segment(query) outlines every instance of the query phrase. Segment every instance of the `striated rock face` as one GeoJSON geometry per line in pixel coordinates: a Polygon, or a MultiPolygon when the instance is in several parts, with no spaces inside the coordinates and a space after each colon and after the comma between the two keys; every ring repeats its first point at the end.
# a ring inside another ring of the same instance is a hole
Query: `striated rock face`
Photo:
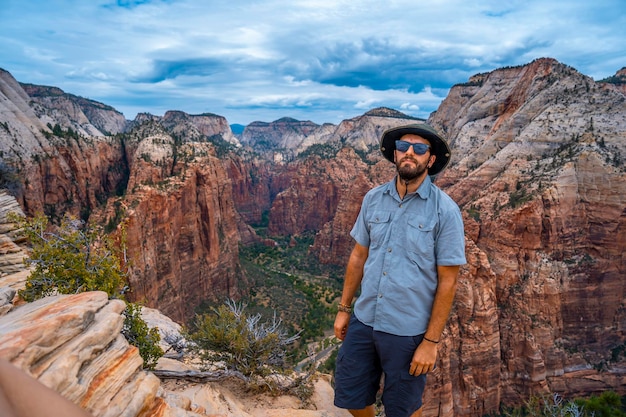
{"type": "Polygon", "coordinates": [[[346,150],[339,153],[337,158],[324,160],[318,157],[312,157],[291,166],[289,171],[281,174],[289,179],[289,186],[275,197],[271,208],[269,228],[270,235],[282,235],[299,234],[305,231],[317,231],[334,216],[342,190],[351,186],[352,182],[365,165],[357,155],[351,150],[346,150]]]}
{"type": "Polygon", "coordinates": [[[424,401],[424,414],[442,416],[482,416],[499,410],[502,389],[500,327],[498,316],[498,303],[496,291],[496,276],[491,267],[487,254],[481,250],[470,240],[466,238],[466,255],[468,263],[461,268],[458,283],[458,288],[452,312],[439,349],[439,358],[437,367],[428,378],[424,401]]]}
{"type": "Polygon", "coordinates": [[[234,207],[231,182],[221,162],[212,156],[213,150],[209,143],[191,142],[179,145],[161,126],[150,122],[133,132],[126,149],[130,172],[127,191],[124,198],[110,202],[104,215],[108,222],[118,218],[121,223],[116,227],[121,240],[125,239],[129,260],[131,300],[142,301],[182,323],[193,317],[196,307],[204,300],[220,301],[230,297],[239,299],[247,286],[238,262],[239,218],[234,207]]]}
{"type": "MultiPolygon", "coordinates": [[[[451,355],[469,358],[481,357],[481,362],[462,362],[450,369],[450,381],[461,381],[449,415],[479,415],[496,410],[495,403],[520,404],[531,394],[555,392],[568,396],[585,395],[610,389],[625,393],[624,356],[618,353],[625,343],[624,280],[626,269],[624,230],[626,223],[626,175],[622,159],[626,152],[626,100],[620,92],[602,90],[591,80],[571,68],[549,59],[541,59],[523,67],[503,69],[477,76],[466,85],[455,86],[430,121],[447,133],[455,148],[453,156],[454,165],[437,180],[461,206],[465,215],[467,235],[488,258],[468,257],[472,283],[497,304],[485,315],[465,309],[468,287],[463,284],[459,290],[455,320],[449,329],[454,332],[457,326],[462,343],[451,355]],[[482,357],[485,351],[501,352],[497,361],[482,357]],[[488,331],[495,319],[499,328],[499,337],[488,331]],[[478,325],[481,331],[473,342],[474,329],[478,325]],[[479,280],[481,269],[490,274],[479,280]]],[[[445,386],[435,386],[435,396],[444,396],[445,386]]]]}
{"type": "Polygon", "coordinates": [[[13,276],[11,283],[5,284],[15,288],[15,284],[20,285],[25,278],[24,269],[24,260],[27,256],[26,251],[20,245],[24,243],[17,238],[17,226],[8,219],[9,212],[23,217],[24,214],[16,199],[12,196],[1,190],[0,191],[0,277],[13,276]]]}
{"type": "Polygon", "coordinates": [[[189,141],[203,141],[207,138],[219,137],[227,142],[239,145],[239,141],[233,134],[227,121],[224,117],[212,114],[191,115],[178,111],[167,111],[161,121],[162,125],[174,135],[182,137],[189,141]]]}
{"type": "MultiPolygon", "coordinates": [[[[131,298],[159,308],[177,320],[184,321],[193,316],[194,310],[203,300],[222,300],[228,297],[238,297],[246,286],[238,264],[238,241],[253,241],[254,233],[246,227],[234,207],[231,183],[207,138],[217,136],[223,140],[233,140],[225,118],[211,115],[190,116],[180,112],[169,112],[162,118],[139,115],[132,133],[118,137],[103,136],[99,129],[117,132],[121,127],[120,114],[107,106],[66,94],[55,88],[19,84],[7,72],[0,72],[0,115],[0,150],[3,156],[2,172],[12,172],[15,184],[10,184],[19,205],[28,216],[43,212],[54,221],[66,213],[106,225],[110,229],[117,227],[120,238],[125,239],[129,249],[126,254],[131,275],[131,298]],[[61,126],[60,132],[52,133],[47,124],[61,126]]],[[[6,250],[14,252],[14,243],[5,242],[6,250]]],[[[24,258],[18,251],[13,257],[24,258]]]]}
{"type": "Polygon", "coordinates": [[[44,384],[98,417],[165,415],[154,411],[161,409],[162,399],[156,398],[160,380],[153,375],[141,370],[142,360],[136,348],[129,345],[120,332],[123,322],[122,312],[125,306],[124,302],[117,300],[109,301],[103,291],[66,296],[50,297],[15,308],[7,315],[0,317],[0,357],[8,360],[44,384]]]}
{"type": "MultiPolygon", "coordinates": [[[[6,305],[5,289],[0,276],[0,358],[7,360],[61,395],[90,412],[95,417],[258,417],[262,416],[343,417],[350,416],[347,411],[334,408],[332,404],[332,390],[328,377],[321,375],[315,383],[310,405],[306,406],[294,397],[244,394],[245,388],[227,380],[215,382],[198,383],[182,380],[161,381],[154,373],[142,369],[142,360],[136,347],[129,345],[122,333],[124,302],[120,300],[109,300],[104,292],[96,292],[50,297],[16,307],[4,316],[1,309],[6,305]]],[[[142,315],[150,327],[158,325],[160,334],[179,336],[181,327],[156,311],[144,307],[142,315]]],[[[162,358],[157,367],[161,370],[198,370],[179,361],[162,358]]]]}
{"type": "Polygon", "coordinates": [[[271,186],[273,179],[272,165],[258,158],[245,158],[229,157],[222,160],[225,169],[232,184],[234,202],[238,212],[242,217],[245,224],[260,224],[264,215],[269,212],[273,198],[271,186]]]}
{"type": "MultiPolygon", "coordinates": [[[[126,181],[122,163],[122,150],[120,142],[110,137],[92,136],[79,140],[74,137],[56,137],[46,124],[59,124],[64,132],[71,128],[80,134],[101,134],[75,103],[71,101],[60,91],[46,95],[41,91],[50,89],[30,87],[42,96],[32,100],[17,82],[8,72],[0,71],[0,139],[0,150],[5,164],[13,169],[18,180],[15,193],[22,208],[29,214],[43,212],[54,218],[67,212],[78,216],[87,217],[90,211],[102,203],[108,194],[113,194],[126,181]],[[56,97],[63,102],[63,106],[58,102],[48,103],[48,96],[56,97]],[[41,103],[47,103],[53,106],[48,113],[41,103]]],[[[113,110],[103,109],[104,114],[113,110]]],[[[112,116],[111,120],[120,120],[112,116]]]]}
{"type": "Polygon", "coordinates": [[[57,124],[66,129],[70,127],[75,131],[86,136],[100,136],[116,134],[123,132],[127,125],[127,121],[122,114],[111,107],[98,102],[66,93],[56,87],[48,87],[29,84],[20,84],[33,102],[29,103],[43,123],[57,124]]]}
{"type": "Polygon", "coordinates": [[[286,117],[270,123],[262,122],[253,122],[246,126],[242,134],[241,143],[245,145],[252,145],[256,148],[260,147],[264,149],[295,149],[301,144],[305,137],[309,135],[320,126],[310,121],[300,121],[286,117]]]}
{"type": "Polygon", "coordinates": [[[131,298],[135,300],[146,300],[147,305],[158,309],[181,323],[193,317],[195,307],[205,300],[220,301],[230,297],[238,299],[246,287],[246,282],[238,263],[238,247],[239,235],[229,182],[218,161],[214,160],[212,165],[198,165],[188,170],[184,182],[171,186],[165,191],[154,189],[144,189],[128,197],[137,205],[126,213],[125,227],[128,252],[131,261],[131,298]]]}

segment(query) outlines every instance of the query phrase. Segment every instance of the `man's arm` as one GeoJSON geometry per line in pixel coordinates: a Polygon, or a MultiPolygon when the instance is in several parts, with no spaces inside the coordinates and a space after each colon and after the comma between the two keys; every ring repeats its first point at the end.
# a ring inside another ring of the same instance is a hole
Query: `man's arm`
{"type": "Polygon", "coordinates": [[[457,286],[457,276],[461,266],[438,266],[438,284],[434,299],[431,315],[424,339],[415,352],[411,363],[409,373],[415,376],[429,372],[433,369],[436,361],[437,347],[437,343],[432,342],[439,342],[444,328],[448,319],[454,299],[457,286]]]}
{"type": "MultiPolygon", "coordinates": [[[[363,275],[363,268],[369,252],[369,248],[356,243],[351,253],[346,269],[342,294],[340,303],[346,305],[350,306],[356,292],[360,285],[363,275]]],[[[345,339],[350,317],[350,313],[339,311],[337,314],[334,326],[335,336],[341,340],[345,339]]]]}

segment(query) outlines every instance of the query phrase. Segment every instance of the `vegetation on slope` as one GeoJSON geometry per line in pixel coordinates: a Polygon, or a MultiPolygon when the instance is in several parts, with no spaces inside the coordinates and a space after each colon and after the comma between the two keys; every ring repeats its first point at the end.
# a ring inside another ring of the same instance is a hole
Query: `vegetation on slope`
{"type": "Polygon", "coordinates": [[[566,400],[557,394],[541,396],[533,396],[521,407],[505,409],[501,411],[500,415],[506,417],[524,417],[528,416],[537,417],[622,417],[626,416],[626,397],[621,397],[613,391],[607,391],[597,396],[593,395],[588,398],[579,398],[572,400],[566,400]]]}
{"type": "Polygon", "coordinates": [[[249,297],[241,301],[247,304],[249,311],[254,314],[259,313],[266,317],[271,316],[276,312],[280,317],[289,333],[300,335],[299,343],[294,344],[296,350],[293,354],[292,361],[296,362],[304,357],[307,343],[318,341],[331,333],[335,316],[337,300],[341,293],[342,279],[342,272],[340,268],[322,265],[308,252],[314,238],[313,232],[299,236],[275,238],[277,245],[272,247],[259,244],[240,248],[240,261],[248,277],[253,283],[249,297]]]}
{"type": "MultiPolygon", "coordinates": [[[[98,227],[70,217],[64,217],[58,226],[50,225],[48,219],[41,214],[29,219],[21,218],[16,215],[9,216],[9,220],[18,224],[22,234],[27,238],[31,245],[31,252],[25,263],[33,268],[26,281],[25,288],[19,291],[19,295],[26,301],[31,302],[54,294],[72,294],[90,291],[104,291],[112,298],[124,299],[123,291],[127,282],[127,276],[122,264],[118,247],[113,240],[98,227]]],[[[163,352],[158,345],[160,338],[157,328],[150,329],[141,317],[141,306],[133,303],[127,303],[124,313],[125,319],[122,333],[131,344],[137,347],[147,369],[153,369],[163,352]]]]}

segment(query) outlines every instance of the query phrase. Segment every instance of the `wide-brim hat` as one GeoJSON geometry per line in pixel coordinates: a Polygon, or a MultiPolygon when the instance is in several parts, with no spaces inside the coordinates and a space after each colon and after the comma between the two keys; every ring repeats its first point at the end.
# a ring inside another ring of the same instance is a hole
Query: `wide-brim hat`
{"type": "Polygon", "coordinates": [[[401,139],[401,137],[407,134],[415,134],[429,141],[431,146],[431,153],[435,155],[436,159],[432,166],[428,170],[429,175],[435,175],[445,168],[450,161],[451,153],[449,146],[444,138],[433,128],[429,125],[424,123],[416,123],[392,128],[385,131],[381,137],[380,146],[381,151],[386,159],[394,163],[395,141],[401,139]]]}

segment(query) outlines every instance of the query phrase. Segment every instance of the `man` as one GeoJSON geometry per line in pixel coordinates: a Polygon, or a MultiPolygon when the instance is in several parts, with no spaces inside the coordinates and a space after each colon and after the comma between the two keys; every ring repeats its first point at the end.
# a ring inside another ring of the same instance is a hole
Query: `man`
{"type": "Polygon", "coordinates": [[[356,242],[347,264],[342,296],[334,326],[335,335],[343,341],[337,359],[335,378],[335,405],[349,410],[353,416],[375,417],[374,405],[382,374],[384,379],[382,400],[387,417],[421,416],[422,397],[427,375],[435,366],[438,344],[453,302],[460,266],[466,262],[463,223],[459,208],[452,199],[432,183],[430,176],[439,173],[449,162],[450,150],[445,140],[428,124],[412,124],[387,130],[381,137],[381,150],[386,159],[396,164],[397,174],[393,180],[369,191],[364,198],[360,212],[351,233],[356,242]],[[361,291],[352,312],[351,303],[359,287],[361,291]]]}

